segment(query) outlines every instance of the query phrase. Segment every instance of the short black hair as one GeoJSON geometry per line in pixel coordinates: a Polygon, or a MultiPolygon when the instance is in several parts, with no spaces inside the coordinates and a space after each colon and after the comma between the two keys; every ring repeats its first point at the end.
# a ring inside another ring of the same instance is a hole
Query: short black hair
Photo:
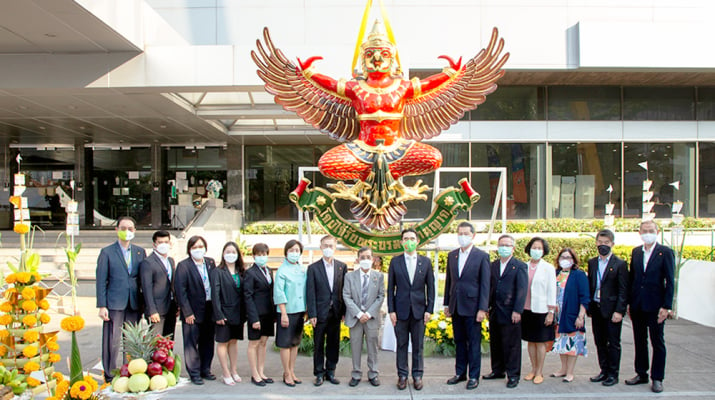
{"type": "Polygon", "coordinates": [[[419,236],[417,232],[414,228],[410,227],[402,230],[401,233],[400,238],[403,239],[405,234],[410,232],[414,233],[417,237],[419,240],[419,236]]]}
{"type": "Polygon", "coordinates": [[[171,236],[169,232],[164,230],[160,230],[155,232],[154,233],[152,236],[152,242],[154,242],[155,243],[158,238],[163,238],[168,237],[170,238],[171,236]]]}
{"type": "Polygon", "coordinates": [[[270,249],[268,245],[264,243],[256,243],[252,248],[252,253],[255,257],[255,255],[262,252],[268,254],[270,249]]]}
{"type": "Polygon", "coordinates": [[[474,226],[469,222],[465,221],[463,221],[458,225],[457,229],[467,227],[469,228],[471,233],[474,234],[475,232],[474,226]]]}
{"type": "Polygon", "coordinates": [[[536,241],[540,241],[542,243],[543,249],[543,256],[545,256],[549,254],[550,250],[550,248],[547,241],[544,239],[540,237],[533,237],[528,243],[525,248],[525,253],[530,255],[530,251],[532,246],[536,241]]]}
{"type": "Polygon", "coordinates": [[[118,218],[116,222],[116,226],[118,227],[122,221],[127,220],[131,221],[136,228],[136,221],[133,217],[129,216],[122,216],[118,218]]]}
{"type": "Polygon", "coordinates": [[[608,239],[613,243],[615,243],[615,236],[613,232],[611,230],[607,229],[602,229],[597,233],[596,238],[597,239],[600,237],[604,237],[608,239]]]}
{"type": "Polygon", "coordinates": [[[285,244],[284,249],[284,256],[288,257],[287,256],[288,250],[293,247],[297,244],[299,246],[301,254],[302,254],[304,248],[301,242],[295,239],[291,239],[285,244]]]}
{"type": "Polygon", "coordinates": [[[190,238],[187,243],[187,254],[190,255],[190,251],[193,246],[199,241],[202,241],[204,245],[205,249],[208,249],[207,243],[205,239],[201,236],[195,235],[190,238]]]}
{"type": "Polygon", "coordinates": [[[367,251],[371,251],[372,253],[372,249],[368,246],[362,246],[357,252],[357,257],[359,258],[361,254],[367,251]]]}

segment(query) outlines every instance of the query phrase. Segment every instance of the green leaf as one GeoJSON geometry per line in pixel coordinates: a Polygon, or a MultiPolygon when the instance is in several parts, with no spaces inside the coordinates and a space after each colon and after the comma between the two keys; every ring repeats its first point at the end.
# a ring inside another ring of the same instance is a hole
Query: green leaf
{"type": "Polygon", "coordinates": [[[82,365],[79,347],[77,341],[76,332],[72,332],[71,354],[70,365],[70,385],[71,385],[83,379],[82,369],[82,365]]]}
{"type": "Polygon", "coordinates": [[[175,354],[174,357],[175,362],[173,371],[171,372],[173,373],[175,377],[177,382],[178,382],[180,377],[181,371],[181,362],[182,362],[181,358],[179,354],[175,354]]]}
{"type": "Polygon", "coordinates": [[[34,252],[30,253],[26,264],[28,272],[29,271],[35,271],[39,268],[40,260],[40,256],[37,252],[34,252]]]}
{"type": "Polygon", "coordinates": [[[18,272],[18,268],[12,263],[9,261],[7,261],[7,264],[10,269],[13,273],[17,273],[18,272]]]}

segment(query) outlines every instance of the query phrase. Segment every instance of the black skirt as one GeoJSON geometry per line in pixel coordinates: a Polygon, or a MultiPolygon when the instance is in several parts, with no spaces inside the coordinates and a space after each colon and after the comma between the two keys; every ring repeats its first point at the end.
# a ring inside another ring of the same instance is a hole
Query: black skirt
{"type": "Polygon", "coordinates": [[[522,317],[522,340],[529,342],[540,343],[552,341],[555,339],[554,324],[547,326],[544,325],[547,313],[534,313],[530,310],[524,310],[522,317]]]}
{"type": "Polygon", "coordinates": [[[253,329],[250,322],[247,325],[248,340],[259,340],[262,336],[270,337],[275,335],[275,314],[269,314],[267,315],[259,315],[259,321],[261,326],[259,330],[253,329]]]}
{"type": "Polygon", "coordinates": [[[216,324],[215,329],[215,341],[219,343],[225,343],[233,339],[242,340],[244,339],[243,330],[243,324],[237,325],[228,324],[222,325],[216,324]]]}
{"type": "Polygon", "coordinates": [[[282,327],[280,321],[280,313],[277,317],[275,343],[278,348],[289,348],[297,346],[300,344],[302,337],[304,322],[304,312],[300,312],[298,313],[288,314],[289,323],[288,327],[282,327]]]}

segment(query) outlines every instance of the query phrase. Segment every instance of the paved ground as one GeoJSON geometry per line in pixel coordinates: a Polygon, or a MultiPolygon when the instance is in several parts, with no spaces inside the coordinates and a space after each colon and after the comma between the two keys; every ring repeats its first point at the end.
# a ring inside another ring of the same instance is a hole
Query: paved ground
{"type": "MultiPolygon", "coordinates": [[[[454,359],[439,357],[427,358],[425,364],[425,387],[421,392],[410,389],[400,391],[396,389],[395,354],[387,351],[380,352],[380,363],[382,386],[375,389],[366,380],[354,388],[348,387],[351,365],[350,358],[341,358],[336,376],[343,382],[338,386],[327,383],[317,389],[311,384],[312,358],[300,355],[297,362],[297,374],[304,384],[291,388],[280,383],[281,369],[278,353],[268,350],[266,372],[278,382],[262,388],[250,384],[250,377],[245,354],[247,342],[240,342],[239,350],[240,364],[239,371],[245,382],[229,388],[218,381],[201,386],[191,385],[165,393],[165,399],[272,399],[370,399],[475,399],[630,399],[653,398],[684,399],[715,399],[715,347],[711,341],[715,336],[715,329],[695,324],[685,320],[667,321],[666,338],[668,353],[664,393],[654,395],[646,384],[634,387],[623,385],[623,380],[633,376],[633,343],[630,322],[626,321],[623,332],[623,354],[621,366],[621,383],[609,388],[588,382],[588,377],[598,372],[595,349],[589,333],[589,357],[579,359],[574,382],[565,384],[559,379],[546,377],[543,384],[537,385],[522,380],[517,389],[506,389],[503,382],[483,381],[477,390],[467,391],[462,385],[448,386],[444,382],[453,375],[454,359]]],[[[92,368],[100,359],[101,327],[92,298],[83,296],[80,300],[80,309],[87,322],[85,329],[78,335],[85,368],[92,368]]],[[[58,368],[67,373],[67,366],[64,359],[69,351],[69,335],[62,331],[60,338],[63,360],[58,368]]],[[[560,364],[556,355],[547,355],[545,373],[557,371],[560,364]]],[[[489,357],[482,357],[482,373],[489,373],[489,357]]],[[[522,375],[527,374],[528,358],[524,350],[522,375]]],[[[220,368],[215,358],[213,372],[220,376],[220,368]]],[[[58,326],[61,315],[53,318],[52,324],[58,326]]],[[[181,338],[179,333],[177,348],[181,348],[181,338]]]]}

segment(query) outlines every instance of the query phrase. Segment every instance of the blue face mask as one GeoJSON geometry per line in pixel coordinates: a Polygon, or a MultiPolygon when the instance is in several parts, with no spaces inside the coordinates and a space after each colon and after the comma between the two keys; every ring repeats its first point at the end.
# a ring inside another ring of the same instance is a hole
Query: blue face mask
{"type": "Polygon", "coordinates": [[[289,252],[286,257],[289,262],[295,264],[299,262],[301,257],[301,254],[298,252],[289,252]]]}
{"type": "Polygon", "coordinates": [[[268,260],[268,256],[255,256],[254,259],[255,264],[259,266],[260,267],[262,267],[266,265],[268,260]]]}
{"type": "Polygon", "coordinates": [[[499,246],[498,249],[498,253],[500,257],[505,258],[511,256],[513,249],[511,246],[499,246]]]}
{"type": "Polygon", "coordinates": [[[539,249],[530,249],[530,255],[533,261],[534,260],[540,260],[543,256],[543,250],[539,249]]]}

